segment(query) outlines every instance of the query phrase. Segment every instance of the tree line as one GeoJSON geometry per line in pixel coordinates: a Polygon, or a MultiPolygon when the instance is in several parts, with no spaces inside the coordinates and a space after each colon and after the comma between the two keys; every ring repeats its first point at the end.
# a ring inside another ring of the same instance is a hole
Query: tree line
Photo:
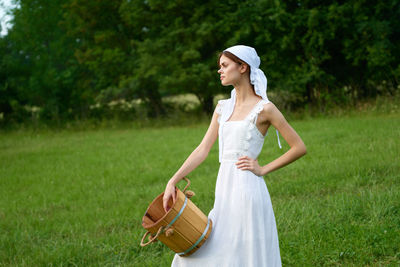
{"type": "Polygon", "coordinates": [[[223,49],[236,44],[245,44],[255,47],[261,59],[261,67],[267,75],[269,91],[281,92],[291,96],[286,98],[294,107],[331,102],[340,103],[375,97],[380,94],[394,95],[399,89],[400,69],[400,29],[399,25],[400,5],[398,0],[311,1],[243,0],[214,1],[176,0],[118,0],[112,1],[90,0],[20,0],[17,7],[11,10],[13,17],[12,26],[7,35],[0,38],[0,113],[2,121],[22,121],[27,114],[36,114],[42,119],[54,120],[87,118],[114,104],[125,108],[134,119],[135,109],[131,102],[139,103],[147,112],[146,116],[153,117],[164,116],[168,112],[162,97],[173,95],[192,93],[199,99],[202,112],[213,112],[213,99],[216,94],[231,91],[220,85],[217,72],[217,56],[223,49]]]}

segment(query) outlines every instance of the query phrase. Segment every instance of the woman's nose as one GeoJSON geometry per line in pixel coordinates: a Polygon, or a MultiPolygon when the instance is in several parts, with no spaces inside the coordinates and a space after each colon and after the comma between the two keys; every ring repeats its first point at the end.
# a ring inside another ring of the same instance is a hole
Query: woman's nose
{"type": "Polygon", "coordinates": [[[220,70],[219,68],[218,73],[220,73],[221,75],[222,71],[221,68],[220,70]]]}

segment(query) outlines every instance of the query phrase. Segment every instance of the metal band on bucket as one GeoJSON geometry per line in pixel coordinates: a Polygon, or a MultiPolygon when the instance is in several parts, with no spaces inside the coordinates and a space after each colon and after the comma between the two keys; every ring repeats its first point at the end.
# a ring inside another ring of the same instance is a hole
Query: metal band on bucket
{"type": "Polygon", "coordinates": [[[185,208],[187,204],[187,199],[188,199],[185,195],[185,198],[184,203],[179,212],[175,217],[165,228],[166,229],[170,227],[180,216],[183,212],[183,211],[185,208]]]}
{"type": "Polygon", "coordinates": [[[183,252],[177,253],[179,255],[183,255],[188,253],[196,247],[203,239],[208,231],[208,230],[210,223],[210,219],[208,218],[207,226],[206,227],[204,231],[198,240],[188,249],[183,252]]]}

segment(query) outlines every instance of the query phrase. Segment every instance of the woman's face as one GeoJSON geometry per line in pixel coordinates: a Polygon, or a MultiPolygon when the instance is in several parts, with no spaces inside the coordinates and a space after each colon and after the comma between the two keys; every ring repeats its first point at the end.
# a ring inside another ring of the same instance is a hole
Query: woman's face
{"type": "Polygon", "coordinates": [[[240,65],[224,55],[223,54],[220,58],[219,65],[220,63],[220,70],[219,68],[218,72],[220,75],[221,84],[225,86],[230,85],[232,85],[238,81],[241,77],[241,73],[240,71],[241,65],[240,65]]]}

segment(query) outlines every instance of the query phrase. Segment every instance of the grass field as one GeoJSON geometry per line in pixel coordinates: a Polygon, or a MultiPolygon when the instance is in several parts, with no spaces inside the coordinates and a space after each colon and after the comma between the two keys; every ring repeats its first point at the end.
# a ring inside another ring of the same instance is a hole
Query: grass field
{"type": "MultiPolygon", "coordinates": [[[[13,131],[0,133],[0,266],[169,266],[173,257],[172,252],[160,242],[141,249],[139,242],[145,231],[141,226],[141,218],[150,201],[164,189],[166,183],[201,140],[208,125],[202,123],[192,126],[136,129],[37,131],[13,131]]],[[[345,116],[338,118],[318,118],[289,121],[307,145],[308,154],[294,163],[264,177],[270,193],[277,222],[283,266],[400,266],[400,113],[387,114],[368,114],[345,116]]],[[[216,143],[206,161],[189,175],[196,195],[192,200],[207,214],[212,207],[216,177],[219,165],[216,143]]],[[[266,138],[259,162],[265,164],[284,153],[289,147],[282,138],[283,150],[279,149],[273,130],[266,138]]]]}

